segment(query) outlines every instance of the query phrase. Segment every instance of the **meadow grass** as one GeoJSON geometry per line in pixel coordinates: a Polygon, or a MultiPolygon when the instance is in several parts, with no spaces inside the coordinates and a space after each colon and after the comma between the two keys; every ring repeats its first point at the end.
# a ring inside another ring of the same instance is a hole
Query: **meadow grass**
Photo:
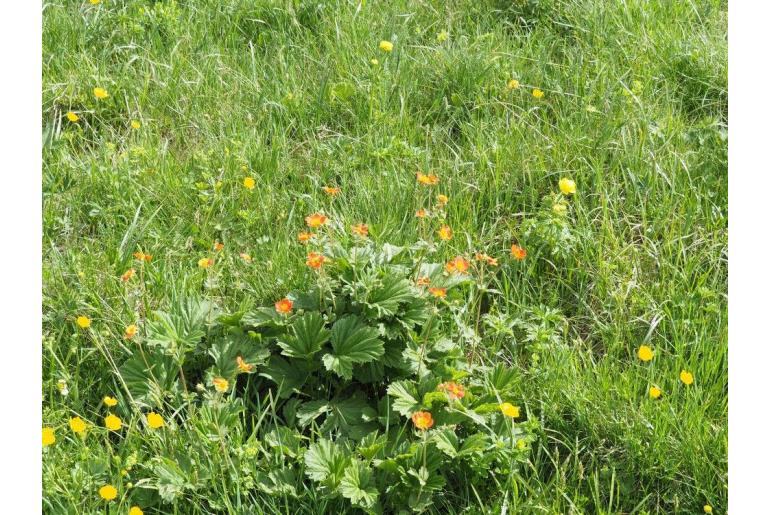
{"type": "MultiPolygon", "coordinates": [[[[471,488],[437,500],[432,512],[591,513],[698,513],[706,503],[722,514],[727,510],[727,6],[719,1],[478,0],[385,2],[228,0],[91,2],[60,0],[43,3],[43,420],[61,427],[72,414],[101,421],[101,397],[121,390],[98,341],[120,362],[123,327],[187,294],[203,295],[229,311],[274,302],[309,277],[297,236],[308,213],[323,210],[346,225],[367,222],[373,240],[405,245],[425,236],[413,214],[438,192],[448,195],[447,217],[456,236],[439,250],[441,259],[478,250],[502,257],[516,241],[530,252],[520,268],[502,266],[490,280],[499,295],[490,295],[481,343],[485,360],[510,363],[521,373],[517,384],[526,410],[543,428],[527,467],[502,487],[498,498],[482,498],[471,488]],[[560,177],[573,177],[578,190],[568,204],[567,229],[553,232],[546,222],[560,177]],[[120,279],[138,249],[151,254],[140,293],[129,291],[120,279]],[[226,244],[215,274],[196,266],[217,240],[226,244]],[[437,172],[441,184],[429,194],[414,182],[416,170],[437,172]],[[81,313],[91,317],[96,339],[85,339],[73,321],[81,313]],[[642,364],[635,352],[642,342],[654,347],[654,361],[642,364]],[[683,368],[694,373],[695,383],[686,388],[677,377],[683,368]],[[331,200],[320,188],[339,185],[342,194],[331,200]],[[395,43],[391,54],[377,49],[381,39],[395,43]],[[93,87],[106,88],[109,98],[95,100],[93,87]],[[649,399],[649,386],[661,387],[662,399],[649,399]],[[65,378],[70,394],[63,398],[56,385],[65,378]],[[253,191],[242,186],[245,177],[256,179],[253,191]],[[79,115],[77,124],[66,120],[68,110],[79,115]]],[[[142,436],[131,429],[104,460],[84,443],[69,453],[49,447],[43,458],[43,508],[50,513],[99,512],[96,476],[116,476],[142,436]],[[72,464],[90,458],[91,472],[72,464]]],[[[259,494],[229,476],[183,498],[171,508],[174,513],[319,513],[344,510],[344,505],[324,500],[310,483],[299,482],[300,499],[259,494]]],[[[192,449],[225,468],[226,459],[192,423],[166,445],[192,449]]],[[[250,411],[254,421],[275,417],[268,400],[256,400],[250,411]]]]}

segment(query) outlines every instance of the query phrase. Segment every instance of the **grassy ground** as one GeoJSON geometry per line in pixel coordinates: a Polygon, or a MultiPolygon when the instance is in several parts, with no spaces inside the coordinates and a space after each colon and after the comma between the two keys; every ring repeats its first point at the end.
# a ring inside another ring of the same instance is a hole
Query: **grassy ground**
{"type": "MultiPolygon", "coordinates": [[[[509,510],[524,513],[698,513],[706,503],[722,514],[727,504],[727,2],[681,1],[520,0],[271,2],[266,0],[86,1],[44,2],[43,63],[44,201],[43,418],[66,441],[66,421],[73,413],[97,421],[102,397],[120,389],[102,354],[75,326],[75,317],[85,313],[102,342],[120,342],[124,327],[183,293],[202,293],[229,311],[247,303],[270,304],[308,279],[303,248],[295,242],[307,214],[322,209],[348,224],[367,222],[373,240],[405,245],[423,236],[413,214],[427,194],[414,183],[416,170],[437,172],[455,237],[440,249],[442,259],[480,249],[502,257],[516,240],[530,252],[522,267],[501,266],[492,281],[501,294],[491,298],[482,342],[490,359],[510,360],[521,374],[517,384],[527,412],[540,421],[543,431],[527,466],[498,498],[482,499],[461,490],[432,508],[438,512],[509,510]],[[548,223],[560,177],[576,180],[563,231],[548,223]],[[119,280],[139,249],[154,257],[143,269],[143,290],[138,294],[119,280]],[[225,244],[215,273],[196,266],[216,240],[225,244]],[[648,364],[635,357],[641,343],[652,345],[656,357],[648,364]],[[331,202],[320,188],[337,185],[342,193],[331,202]],[[678,381],[681,368],[695,374],[690,388],[678,381]],[[394,42],[392,54],[377,49],[380,39],[394,42]],[[653,383],[664,391],[656,402],[647,395],[653,383]],[[92,88],[105,87],[110,97],[97,101],[92,88]],[[56,385],[64,378],[70,393],[64,398],[56,385]],[[254,190],[243,187],[244,177],[255,178],[254,190]],[[75,124],[64,116],[69,110],[80,116],[75,124]]],[[[94,447],[48,448],[43,460],[44,506],[51,513],[99,511],[98,487],[104,478],[127,487],[119,472],[138,436],[115,443],[113,460],[89,462],[94,469],[74,468],[94,447]]],[[[256,505],[271,513],[312,513],[341,508],[321,503],[310,483],[296,502],[213,485],[163,508],[178,513],[245,511],[256,505]]],[[[114,343],[114,356],[120,361],[122,343],[114,343]]]]}

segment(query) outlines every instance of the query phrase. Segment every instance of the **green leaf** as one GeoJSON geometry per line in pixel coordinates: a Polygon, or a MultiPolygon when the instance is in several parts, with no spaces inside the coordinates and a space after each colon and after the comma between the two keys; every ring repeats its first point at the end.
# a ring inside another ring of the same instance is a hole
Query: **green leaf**
{"type": "Polygon", "coordinates": [[[138,352],[122,364],[119,370],[121,376],[125,382],[129,392],[134,400],[142,407],[162,407],[165,394],[175,389],[178,370],[170,356],[163,354],[162,350],[158,349],[144,354],[138,352]]]}
{"type": "Polygon", "coordinates": [[[450,427],[445,427],[433,432],[432,438],[437,448],[451,458],[458,456],[458,439],[454,431],[450,427]]]}
{"type": "Polygon", "coordinates": [[[339,486],[340,493],[346,498],[350,500],[353,505],[365,509],[369,509],[376,503],[379,493],[376,488],[372,485],[371,471],[363,462],[357,461],[346,468],[342,479],[339,486]]]}
{"type": "Polygon", "coordinates": [[[271,448],[280,452],[280,453],[292,458],[298,456],[301,443],[301,435],[297,432],[284,426],[276,426],[273,430],[267,433],[264,438],[267,445],[271,448]]]}
{"type": "Polygon", "coordinates": [[[388,385],[387,394],[394,398],[393,409],[403,415],[408,417],[420,409],[420,403],[417,399],[418,395],[416,386],[412,382],[406,381],[399,381],[388,385]]]}
{"type": "Polygon", "coordinates": [[[308,426],[310,422],[322,415],[326,414],[330,409],[329,403],[324,400],[317,400],[303,403],[297,411],[297,417],[302,427],[308,426]]]}
{"type": "Polygon", "coordinates": [[[330,333],[324,326],[324,322],[322,316],[317,312],[307,312],[292,322],[291,329],[293,334],[278,340],[278,344],[283,350],[282,354],[292,357],[308,359],[321,350],[322,346],[329,339],[330,333]]]}
{"type": "Polygon", "coordinates": [[[466,438],[461,447],[458,453],[458,456],[465,456],[482,453],[488,448],[488,443],[486,435],[482,433],[475,433],[466,438]]]}
{"type": "Polygon", "coordinates": [[[205,335],[205,331],[209,318],[213,319],[215,315],[212,304],[208,301],[192,299],[184,299],[177,302],[170,312],[156,311],[147,323],[147,345],[151,347],[156,346],[161,348],[166,354],[174,357],[181,362],[186,353],[193,349],[205,335]]]}
{"type": "Polygon", "coordinates": [[[350,456],[345,450],[335,443],[325,439],[320,439],[316,442],[311,444],[304,456],[305,464],[305,473],[312,479],[319,482],[332,489],[336,489],[343,477],[346,468],[350,462],[350,456]]]}
{"type": "Polygon", "coordinates": [[[411,283],[405,279],[394,275],[386,275],[380,280],[380,284],[373,289],[367,299],[366,304],[369,309],[369,314],[378,318],[394,316],[397,312],[400,304],[413,301],[416,296],[413,291],[411,283]]]}
{"type": "Polygon", "coordinates": [[[298,390],[306,381],[309,373],[313,370],[312,366],[304,362],[298,361],[287,362],[286,360],[278,356],[272,356],[266,365],[261,368],[258,374],[271,380],[279,386],[278,397],[283,398],[289,397],[293,391],[298,390]]]}
{"type": "Polygon", "coordinates": [[[323,363],[327,369],[346,379],[352,379],[352,365],[356,363],[367,363],[383,355],[384,351],[383,343],[378,337],[378,331],[366,325],[353,315],[348,315],[336,321],[331,332],[332,352],[323,356],[323,363]]]}

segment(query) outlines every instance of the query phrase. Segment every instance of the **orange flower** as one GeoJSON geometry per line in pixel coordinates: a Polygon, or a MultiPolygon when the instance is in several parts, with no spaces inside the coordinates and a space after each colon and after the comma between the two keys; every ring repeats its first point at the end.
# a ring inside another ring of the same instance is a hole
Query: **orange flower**
{"type": "Polygon", "coordinates": [[[321,188],[326,194],[333,197],[339,194],[341,190],[337,187],[333,187],[325,186],[321,188]]]}
{"type": "Polygon", "coordinates": [[[425,218],[427,215],[427,213],[425,209],[420,209],[415,212],[415,216],[418,218],[425,218]]]}
{"type": "Polygon", "coordinates": [[[255,365],[245,362],[241,356],[236,357],[236,363],[240,372],[247,373],[252,371],[255,365]]]}
{"type": "Polygon", "coordinates": [[[138,251],[133,254],[133,255],[137,260],[142,261],[148,262],[152,260],[152,255],[143,253],[144,252],[138,251]]]}
{"type": "Polygon", "coordinates": [[[293,307],[293,302],[287,298],[283,298],[275,303],[275,308],[278,313],[283,314],[288,314],[292,311],[293,307]]]}
{"type": "Polygon", "coordinates": [[[424,174],[421,172],[417,172],[416,177],[419,184],[426,185],[430,186],[438,184],[439,180],[438,176],[434,174],[424,174]]]}
{"type": "Polygon", "coordinates": [[[484,253],[476,253],[474,258],[478,261],[483,261],[487,263],[488,265],[493,266],[498,266],[498,262],[497,258],[493,258],[488,255],[484,253]]]}
{"type": "Polygon", "coordinates": [[[446,288],[443,288],[433,287],[428,289],[429,293],[433,296],[437,298],[445,298],[447,293],[447,292],[446,288]]]}
{"type": "Polygon", "coordinates": [[[134,324],[130,324],[132,325],[127,326],[124,331],[124,338],[128,340],[132,339],[136,334],[138,330],[137,326],[134,324]]]}
{"type": "Polygon", "coordinates": [[[367,238],[368,236],[368,225],[361,223],[362,224],[357,224],[352,226],[352,232],[357,235],[363,238],[367,238]]]}
{"type": "Polygon", "coordinates": [[[220,242],[216,241],[214,244],[214,250],[218,252],[219,251],[220,251],[224,248],[224,244],[220,242]]]}
{"type": "Polygon", "coordinates": [[[449,197],[443,194],[439,194],[437,197],[438,204],[441,206],[443,206],[447,204],[449,200],[449,197]]]}
{"type": "Polygon", "coordinates": [[[121,276],[121,280],[124,282],[128,282],[135,274],[135,269],[131,268],[124,272],[121,276]]]}
{"type": "Polygon", "coordinates": [[[430,278],[426,276],[425,276],[418,278],[416,281],[416,285],[422,287],[430,285],[430,278]]]}
{"type": "Polygon", "coordinates": [[[227,391],[229,387],[229,382],[227,379],[220,377],[216,377],[212,379],[212,383],[216,391],[223,393],[227,391]]]}
{"type": "Polygon", "coordinates": [[[517,260],[523,260],[526,258],[527,254],[526,250],[519,246],[515,244],[511,244],[511,255],[517,260]]]}
{"type": "Polygon", "coordinates": [[[307,256],[306,264],[310,267],[317,270],[321,268],[328,259],[324,255],[313,252],[309,252],[307,256]]]}
{"type": "Polygon", "coordinates": [[[414,413],[411,418],[416,428],[423,430],[426,430],[433,426],[434,422],[432,416],[430,412],[423,411],[419,411],[414,413]]]}
{"type": "Polygon", "coordinates": [[[465,390],[463,385],[453,382],[445,382],[438,385],[438,390],[446,392],[450,399],[462,399],[465,395],[465,390]]]}
{"type": "Polygon", "coordinates": [[[447,225],[442,225],[438,232],[439,238],[444,241],[447,241],[451,239],[453,235],[452,229],[447,225]]]}
{"type": "Polygon", "coordinates": [[[315,238],[316,234],[309,232],[300,232],[298,235],[298,241],[301,243],[306,243],[310,240],[314,238],[315,238]]]}
{"type": "Polygon", "coordinates": [[[252,261],[252,257],[247,253],[239,253],[240,257],[246,262],[250,262],[252,261]]]}
{"type": "Polygon", "coordinates": [[[201,258],[198,262],[198,266],[201,268],[208,268],[214,264],[214,259],[210,258],[201,258]]]}
{"type": "Polygon", "coordinates": [[[322,226],[327,223],[328,220],[326,216],[320,213],[315,213],[306,217],[305,220],[307,225],[312,228],[317,228],[322,226]]]}
{"type": "Polygon", "coordinates": [[[463,273],[467,272],[470,267],[470,263],[465,259],[461,256],[456,256],[453,260],[449,261],[445,266],[446,271],[452,273],[456,272],[459,273],[463,273]]]}

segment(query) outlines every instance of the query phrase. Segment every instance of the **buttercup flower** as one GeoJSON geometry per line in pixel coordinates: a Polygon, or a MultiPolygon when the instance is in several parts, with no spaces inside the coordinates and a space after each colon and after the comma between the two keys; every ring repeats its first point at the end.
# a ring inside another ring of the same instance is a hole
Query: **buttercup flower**
{"type": "Polygon", "coordinates": [[[88,329],[91,325],[91,320],[87,317],[82,315],[77,317],[76,322],[78,326],[82,329],[88,329]]]}
{"type": "Polygon", "coordinates": [[[136,334],[138,329],[136,325],[135,324],[131,324],[125,328],[124,334],[124,338],[129,340],[133,338],[136,334]]]}
{"type": "Polygon", "coordinates": [[[79,417],[74,417],[69,419],[69,425],[73,432],[79,434],[85,431],[86,427],[86,423],[79,417]]]}
{"type": "Polygon", "coordinates": [[[713,512],[713,507],[707,504],[703,506],[703,509],[704,513],[708,514],[712,514],[713,512]]]}
{"type": "Polygon", "coordinates": [[[165,422],[162,416],[153,411],[153,412],[148,413],[147,418],[147,422],[149,427],[153,429],[157,429],[164,426],[165,422]]]}
{"type": "Polygon", "coordinates": [[[680,373],[679,377],[682,382],[683,383],[688,386],[692,384],[694,380],[693,374],[683,369],[680,373]]]}
{"type": "Polygon", "coordinates": [[[94,96],[98,99],[104,99],[108,97],[109,95],[105,88],[95,87],[93,91],[94,96]]]}
{"type": "Polygon", "coordinates": [[[368,236],[368,226],[365,224],[355,224],[357,225],[353,225],[351,229],[353,233],[360,237],[365,238],[369,237],[368,236]]]}
{"type": "Polygon", "coordinates": [[[561,178],[558,183],[560,191],[565,195],[575,194],[576,190],[576,184],[574,180],[567,178],[561,178]]]}
{"type": "Polygon", "coordinates": [[[316,270],[320,269],[323,265],[328,259],[324,255],[313,252],[307,254],[306,265],[316,270]]]}
{"type": "Polygon", "coordinates": [[[341,190],[337,187],[333,187],[325,186],[321,188],[326,194],[333,197],[339,194],[341,190]]]}
{"type": "Polygon", "coordinates": [[[539,99],[543,98],[544,94],[545,93],[541,90],[537,88],[535,88],[532,92],[533,97],[537,99],[539,99]]]}
{"type": "Polygon", "coordinates": [[[299,242],[302,243],[306,243],[310,240],[314,238],[315,238],[315,234],[310,232],[300,232],[297,237],[299,242]]]}
{"type": "Polygon", "coordinates": [[[133,506],[129,511],[128,515],[144,515],[144,512],[137,506],[133,506]]]}
{"type": "Polygon", "coordinates": [[[99,490],[99,494],[101,498],[105,500],[110,501],[114,500],[117,496],[117,491],[115,487],[108,484],[103,486],[99,490]]]}
{"type": "Polygon", "coordinates": [[[138,129],[141,127],[141,123],[137,120],[132,120],[130,123],[132,129],[138,129]]]}
{"type": "Polygon", "coordinates": [[[438,231],[439,238],[444,241],[446,241],[451,240],[451,239],[453,235],[452,229],[447,225],[442,225],[438,231]]]}
{"type": "Polygon", "coordinates": [[[381,50],[388,53],[392,52],[394,46],[392,42],[386,40],[382,40],[381,42],[380,40],[379,46],[380,50],[381,50]]]}
{"type": "Polygon", "coordinates": [[[105,417],[104,422],[106,428],[112,431],[116,431],[120,430],[122,426],[122,422],[120,418],[113,414],[109,414],[109,415],[105,417]]]}
{"type": "Polygon", "coordinates": [[[66,113],[66,116],[69,121],[73,123],[75,123],[79,121],[79,116],[73,112],[71,111],[70,111],[66,113]]]}
{"type": "Polygon", "coordinates": [[[432,287],[428,289],[428,291],[433,297],[440,298],[445,298],[447,294],[447,292],[446,288],[432,287]]]}
{"type": "Polygon", "coordinates": [[[293,302],[287,298],[283,298],[275,303],[275,308],[278,313],[283,314],[287,314],[291,312],[293,307],[293,302]]]}
{"type": "Polygon", "coordinates": [[[652,350],[649,346],[645,345],[641,345],[638,350],[638,356],[641,361],[647,362],[653,359],[654,354],[652,350]]]}
{"type": "Polygon", "coordinates": [[[208,268],[214,264],[214,260],[211,258],[201,258],[198,262],[198,266],[205,269],[208,268]]]}
{"type": "Polygon", "coordinates": [[[92,5],[96,5],[100,3],[102,1],[100,0],[89,0],[92,5]]]}
{"type": "Polygon", "coordinates": [[[418,184],[426,185],[430,186],[438,184],[439,180],[438,176],[435,174],[424,174],[421,172],[417,172],[416,176],[418,184]]]}
{"type": "Polygon", "coordinates": [[[253,370],[254,366],[253,364],[248,364],[250,363],[245,362],[241,356],[236,357],[236,363],[238,368],[240,372],[245,373],[251,372],[253,370]]]}
{"type": "Polygon", "coordinates": [[[515,244],[511,244],[511,255],[517,260],[522,260],[526,258],[527,254],[526,250],[519,246],[515,244]]]}
{"type": "Polygon", "coordinates": [[[226,379],[219,377],[215,377],[212,381],[214,387],[217,392],[223,393],[227,391],[229,387],[229,383],[226,379]]]}
{"type": "Polygon", "coordinates": [[[328,219],[326,216],[320,213],[315,213],[310,215],[305,218],[306,224],[311,228],[318,228],[322,226],[327,223],[328,219]]]}
{"type": "Polygon", "coordinates": [[[119,401],[115,398],[110,396],[106,396],[103,398],[103,402],[106,406],[111,407],[117,406],[118,402],[119,401]]]}
{"type": "Polygon", "coordinates": [[[437,197],[437,200],[440,206],[441,204],[442,206],[447,204],[449,200],[449,198],[448,196],[443,194],[439,194],[437,197]]]}
{"type": "Polygon", "coordinates": [[[519,407],[506,402],[499,405],[499,408],[504,415],[511,418],[518,418],[520,415],[520,411],[519,407]]]}
{"type": "Polygon", "coordinates": [[[131,268],[127,270],[121,275],[121,281],[124,282],[128,282],[135,274],[135,269],[131,268]]]}
{"type": "Polygon", "coordinates": [[[255,183],[256,185],[255,179],[251,177],[247,177],[243,179],[243,186],[249,190],[253,190],[255,187],[255,183]]]}
{"type": "Polygon", "coordinates": [[[465,395],[465,390],[463,385],[453,382],[445,382],[438,385],[438,390],[446,392],[448,397],[451,399],[462,399],[465,395]]]}
{"type": "Polygon", "coordinates": [[[520,86],[520,84],[518,80],[516,79],[511,79],[507,84],[508,89],[512,90],[514,89],[518,89],[520,86]]]}
{"type": "Polygon", "coordinates": [[[54,428],[50,427],[42,427],[42,442],[43,448],[54,444],[56,440],[55,436],[55,432],[54,428]]]}
{"type": "Polygon", "coordinates": [[[653,399],[658,399],[662,394],[662,390],[659,388],[655,386],[651,386],[649,390],[649,396],[653,399]]]}
{"type": "Polygon", "coordinates": [[[420,209],[415,212],[415,216],[418,218],[425,218],[427,215],[427,213],[425,209],[420,209]]]}
{"type": "Polygon", "coordinates": [[[418,278],[416,281],[416,285],[422,287],[430,285],[430,278],[426,276],[425,276],[418,278]]]}
{"type": "Polygon", "coordinates": [[[418,411],[413,414],[411,418],[415,426],[416,427],[421,430],[426,430],[433,426],[434,422],[431,413],[424,411],[418,411]]]}

